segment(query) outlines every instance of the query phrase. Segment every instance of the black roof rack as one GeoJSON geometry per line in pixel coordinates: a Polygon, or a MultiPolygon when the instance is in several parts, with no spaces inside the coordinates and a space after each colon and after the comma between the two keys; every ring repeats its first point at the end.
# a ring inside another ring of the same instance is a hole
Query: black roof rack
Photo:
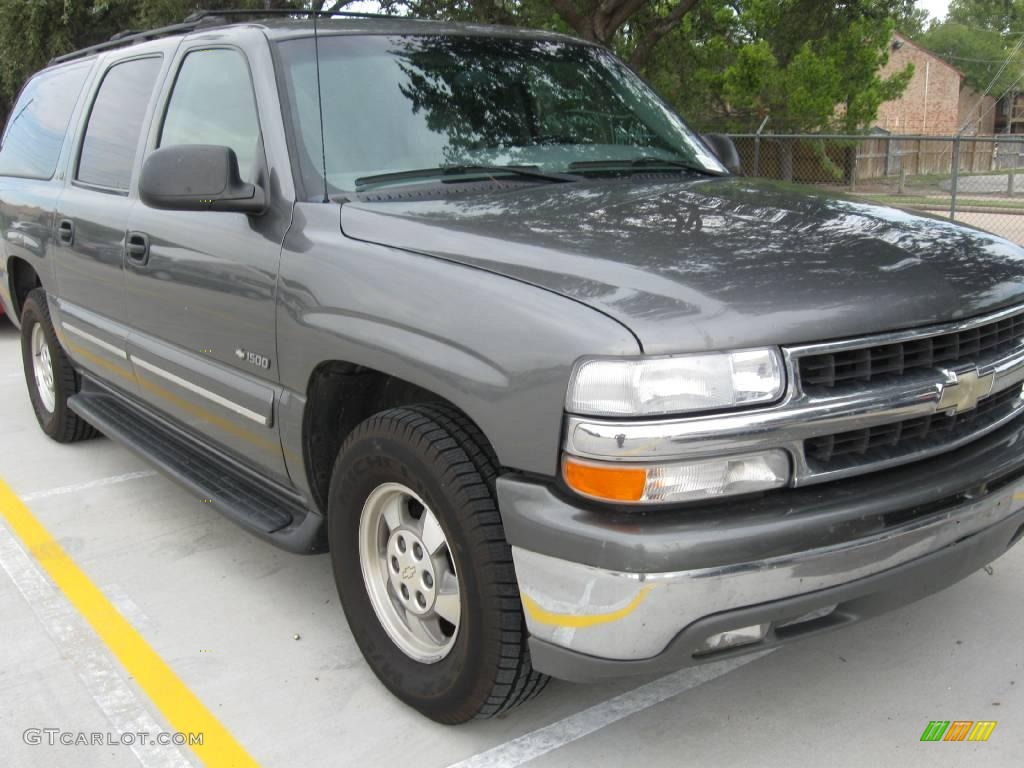
{"type": "Polygon", "coordinates": [[[226,18],[233,16],[265,17],[282,16],[331,17],[377,19],[410,18],[377,13],[365,12],[312,10],[280,8],[282,9],[233,9],[196,11],[185,19],[186,23],[212,17],[226,18]]]}
{"type": "Polygon", "coordinates": [[[393,19],[397,17],[382,14],[340,11],[319,11],[296,9],[228,9],[198,11],[187,17],[183,22],[145,31],[126,30],[115,34],[108,41],[55,57],[49,61],[49,66],[85,57],[108,50],[129,46],[136,43],[187,33],[206,26],[218,26],[234,23],[234,19],[245,17],[253,18],[282,17],[337,17],[379,19],[393,19]]]}

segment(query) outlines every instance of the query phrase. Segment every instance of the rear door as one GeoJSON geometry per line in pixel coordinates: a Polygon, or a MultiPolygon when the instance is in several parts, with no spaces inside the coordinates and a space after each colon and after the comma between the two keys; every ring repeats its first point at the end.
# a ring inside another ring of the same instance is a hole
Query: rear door
{"type": "Polygon", "coordinates": [[[124,242],[132,201],[129,191],[140,151],[143,127],[153,104],[164,57],[156,53],[107,61],[93,97],[69,169],[69,180],[59,199],[54,222],[57,270],[59,319],[64,346],[77,364],[126,391],[136,392],[136,381],[126,357],[127,323],[124,296],[124,242]]]}
{"type": "Polygon", "coordinates": [[[46,70],[34,76],[23,88],[10,114],[0,145],[0,293],[10,285],[5,270],[9,258],[14,257],[24,260],[40,275],[44,287],[53,291],[55,278],[53,269],[54,211],[62,186],[61,170],[72,142],[67,137],[68,129],[95,63],[95,60],[73,62],[46,70]]]}
{"type": "Polygon", "coordinates": [[[184,144],[226,145],[235,151],[243,178],[267,189],[272,208],[262,216],[220,211],[182,212],[151,209],[140,202],[133,211],[127,239],[145,248],[144,256],[129,255],[126,268],[126,308],[132,331],[127,347],[143,396],[208,443],[214,442],[244,462],[283,482],[288,481],[274,414],[279,391],[276,361],[275,318],[276,283],[281,246],[290,218],[292,204],[276,195],[263,145],[259,109],[248,54],[239,48],[199,38],[184,43],[172,68],[172,79],[149,137],[149,149],[184,144]]]}

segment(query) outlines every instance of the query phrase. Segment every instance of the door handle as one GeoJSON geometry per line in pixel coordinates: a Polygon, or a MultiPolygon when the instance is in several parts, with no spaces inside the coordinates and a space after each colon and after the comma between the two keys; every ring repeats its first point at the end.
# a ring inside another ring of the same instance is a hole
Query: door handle
{"type": "Polygon", "coordinates": [[[74,224],[72,220],[68,219],[64,219],[59,222],[58,229],[58,239],[61,244],[68,245],[72,245],[74,241],[74,224]]]}
{"type": "Polygon", "coordinates": [[[128,259],[137,264],[142,265],[147,264],[150,252],[149,239],[145,234],[137,232],[129,232],[126,237],[126,252],[128,259]]]}

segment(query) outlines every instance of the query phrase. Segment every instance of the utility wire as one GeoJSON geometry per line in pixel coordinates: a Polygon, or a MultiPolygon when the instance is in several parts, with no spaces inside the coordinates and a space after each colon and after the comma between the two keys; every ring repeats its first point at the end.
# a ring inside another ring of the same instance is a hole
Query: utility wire
{"type": "Polygon", "coordinates": [[[1021,35],[1014,47],[1008,54],[992,79],[985,91],[983,96],[988,94],[994,86],[998,79],[1006,69],[1012,59],[1021,49],[1024,44],[1024,35],[1021,35]]]}
{"type": "Polygon", "coordinates": [[[983,59],[967,57],[957,56],[950,54],[945,54],[934,52],[942,58],[975,63],[1001,64],[1004,60],[1002,58],[998,59],[983,59]]]}
{"type": "MultiPolygon", "coordinates": [[[[1024,72],[1022,72],[1011,85],[1007,87],[1007,88],[999,98],[995,100],[991,106],[983,113],[978,116],[977,121],[979,129],[982,121],[991,111],[995,109],[999,102],[1009,94],[1024,78],[1024,72]]],[[[964,130],[971,121],[969,117],[968,121],[958,134],[964,130]]]]}
{"type": "MultiPolygon", "coordinates": [[[[988,95],[1011,61],[1024,46],[1024,34],[1022,34],[1013,48],[1009,53],[983,93],[980,96],[977,102],[970,112],[970,115],[981,108],[984,98],[988,95]]],[[[971,121],[969,118],[956,134],[958,136],[964,132],[971,121]]],[[[1013,85],[1020,81],[1019,77],[1013,85]]],[[[979,126],[981,119],[979,116],[979,126]]]]}

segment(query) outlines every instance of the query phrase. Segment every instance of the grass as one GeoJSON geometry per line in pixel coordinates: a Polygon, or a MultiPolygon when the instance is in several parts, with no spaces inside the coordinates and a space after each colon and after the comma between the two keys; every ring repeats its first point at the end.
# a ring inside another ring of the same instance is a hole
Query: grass
{"type": "MultiPolygon", "coordinates": [[[[934,184],[943,181],[948,181],[951,177],[951,173],[937,173],[935,174],[907,175],[906,180],[907,184],[919,184],[923,185],[934,184]]],[[[1024,175],[1024,168],[1016,168],[1016,169],[1007,169],[987,171],[962,171],[959,176],[961,179],[970,177],[981,176],[1006,176],[1012,170],[1017,174],[1024,175]]],[[[885,179],[898,179],[898,176],[889,176],[885,179]]]]}
{"type": "MultiPolygon", "coordinates": [[[[930,209],[936,209],[949,208],[950,198],[907,195],[884,195],[866,194],[862,197],[882,204],[900,207],[912,206],[917,207],[926,207],[930,209]]],[[[957,207],[980,207],[1006,210],[1010,212],[1024,211],[1024,199],[1017,201],[966,198],[957,196],[957,207]]]]}

